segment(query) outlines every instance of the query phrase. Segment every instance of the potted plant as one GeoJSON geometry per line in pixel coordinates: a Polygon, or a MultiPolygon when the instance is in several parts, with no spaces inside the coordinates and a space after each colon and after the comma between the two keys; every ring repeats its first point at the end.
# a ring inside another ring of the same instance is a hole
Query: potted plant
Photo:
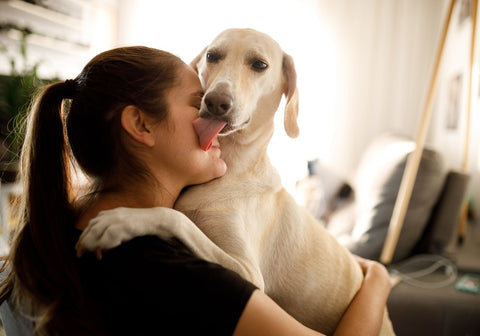
{"type": "Polygon", "coordinates": [[[10,74],[0,77],[0,177],[3,182],[12,182],[16,178],[16,174],[18,170],[18,161],[24,137],[24,122],[30,101],[36,89],[46,83],[38,77],[37,70],[39,66],[38,62],[32,65],[28,64],[27,49],[27,41],[28,37],[32,32],[27,28],[20,28],[11,24],[0,25],[0,32],[8,31],[13,29],[21,32],[20,47],[20,58],[8,54],[6,47],[1,45],[1,52],[8,60],[10,64],[10,74]]]}

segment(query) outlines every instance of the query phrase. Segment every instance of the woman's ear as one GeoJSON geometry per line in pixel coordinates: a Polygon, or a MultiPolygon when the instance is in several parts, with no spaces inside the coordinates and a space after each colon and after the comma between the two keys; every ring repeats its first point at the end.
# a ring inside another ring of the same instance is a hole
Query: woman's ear
{"type": "Polygon", "coordinates": [[[121,115],[121,124],[124,129],[134,140],[147,146],[151,147],[155,144],[155,140],[153,134],[153,130],[151,125],[147,123],[146,117],[144,113],[137,107],[133,105],[128,105],[122,110],[121,115]]]}

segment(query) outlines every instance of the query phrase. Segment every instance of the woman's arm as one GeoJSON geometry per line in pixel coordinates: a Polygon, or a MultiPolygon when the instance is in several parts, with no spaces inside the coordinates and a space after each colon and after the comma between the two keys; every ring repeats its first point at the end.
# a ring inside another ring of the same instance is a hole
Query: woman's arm
{"type": "MultiPolygon", "coordinates": [[[[334,335],[378,335],[381,327],[386,303],[391,288],[389,275],[385,267],[376,262],[359,258],[357,259],[364,272],[365,278],[362,286],[355,296],[341,320],[334,335]]],[[[263,335],[289,336],[294,335],[302,336],[322,334],[304,326],[288,314],[271,299],[260,290],[254,291],[241,316],[235,329],[234,336],[241,336],[246,335],[250,336],[263,335]]]]}
{"type": "Polygon", "coordinates": [[[334,335],[378,335],[380,331],[386,304],[391,289],[391,285],[389,273],[383,265],[374,261],[356,257],[364,273],[365,277],[362,286],[350,304],[335,332],[334,335]]]}
{"type": "Polygon", "coordinates": [[[292,317],[279,306],[268,296],[259,290],[255,290],[249,300],[238,322],[233,336],[284,336],[289,336],[293,335],[297,336],[324,335],[306,327],[292,317]]]}

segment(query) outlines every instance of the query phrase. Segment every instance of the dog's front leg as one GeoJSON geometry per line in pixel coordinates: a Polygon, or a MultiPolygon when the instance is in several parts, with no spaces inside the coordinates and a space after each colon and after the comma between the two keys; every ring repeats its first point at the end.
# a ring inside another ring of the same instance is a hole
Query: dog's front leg
{"type": "Polygon", "coordinates": [[[158,207],[141,209],[127,208],[117,208],[100,212],[96,218],[92,219],[87,227],[82,233],[76,245],[77,254],[81,255],[85,251],[96,251],[98,256],[102,256],[100,251],[111,249],[138,236],[155,235],[163,239],[177,238],[197,256],[205,260],[219,264],[239,274],[246,279],[251,281],[262,290],[264,289],[263,279],[252,279],[251,273],[244,264],[228,254],[208,238],[190,219],[180,212],[171,208],[158,207]]]}

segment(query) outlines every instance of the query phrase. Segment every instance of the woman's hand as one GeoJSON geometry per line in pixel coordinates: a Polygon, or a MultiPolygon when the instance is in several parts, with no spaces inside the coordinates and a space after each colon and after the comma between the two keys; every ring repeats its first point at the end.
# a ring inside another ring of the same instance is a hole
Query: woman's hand
{"type": "Polygon", "coordinates": [[[336,330],[334,335],[378,335],[380,331],[386,315],[386,303],[391,290],[391,283],[389,274],[386,268],[378,262],[355,256],[364,274],[364,280],[362,285],[346,311],[336,330]]]}
{"type": "Polygon", "coordinates": [[[375,286],[382,286],[378,288],[384,287],[383,290],[390,292],[391,288],[391,283],[390,276],[387,269],[380,263],[372,260],[366,259],[355,255],[355,258],[359,264],[363,272],[364,276],[364,282],[375,282],[375,286]]]}

